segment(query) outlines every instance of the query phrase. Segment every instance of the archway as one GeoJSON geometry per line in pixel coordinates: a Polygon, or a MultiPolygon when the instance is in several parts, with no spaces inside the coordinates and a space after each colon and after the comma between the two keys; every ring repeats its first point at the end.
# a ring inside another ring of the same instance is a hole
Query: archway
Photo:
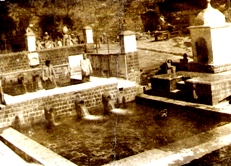
{"type": "Polygon", "coordinates": [[[209,61],[208,56],[208,49],[206,40],[204,38],[200,37],[201,38],[198,38],[195,44],[196,45],[196,49],[198,61],[199,63],[208,64],[208,59],[209,61]]]}

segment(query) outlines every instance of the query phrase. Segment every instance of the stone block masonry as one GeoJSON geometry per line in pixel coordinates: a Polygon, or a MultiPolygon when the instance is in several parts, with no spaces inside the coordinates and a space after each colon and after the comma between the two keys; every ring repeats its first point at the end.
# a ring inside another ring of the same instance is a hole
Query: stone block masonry
{"type": "Polygon", "coordinates": [[[133,82],[126,80],[120,80],[118,86],[118,96],[119,102],[121,102],[123,97],[125,98],[125,102],[129,102],[134,101],[137,94],[143,93],[143,87],[139,85],[134,82],[133,82]]]}
{"type": "Polygon", "coordinates": [[[78,46],[59,47],[55,49],[51,49],[43,50],[38,51],[40,64],[44,64],[45,60],[49,59],[54,66],[68,63],[68,56],[72,55],[76,55],[84,52],[84,45],[76,45],[78,46]]]}
{"type": "Polygon", "coordinates": [[[0,69],[2,73],[6,73],[15,71],[19,70],[23,70],[30,69],[29,62],[27,55],[27,52],[19,52],[15,53],[7,54],[0,55],[0,60],[1,58],[0,65],[0,69]]]}
{"type": "MultiPolygon", "coordinates": [[[[63,47],[57,48],[44,50],[38,51],[39,57],[39,62],[40,62],[39,66],[36,67],[41,68],[44,63],[45,59],[49,59],[54,66],[68,63],[68,56],[70,55],[74,55],[85,52],[84,51],[84,46],[82,45],[79,45],[75,46],[63,47]]],[[[1,58],[0,65],[0,70],[2,73],[6,73],[20,71],[32,69],[29,64],[28,53],[29,52],[19,52],[15,53],[5,54],[0,55],[0,60],[1,58]]]]}
{"type": "Polygon", "coordinates": [[[193,83],[195,86],[195,88],[194,88],[200,102],[201,103],[212,105],[215,105],[229,97],[230,97],[231,91],[231,77],[230,72],[229,72],[221,74],[208,76],[204,78],[199,78],[201,77],[195,78],[193,78],[186,81],[186,84],[188,84],[188,89],[192,89],[193,83]]]}
{"type": "Polygon", "coordinates": [[[0,128],[10,126],[14,123],[15,117],[18,116],[20,120],[22,125],[33,125],[33,123],[45,120],[44,113],[44,107],[46,104],[50,104],[53,106],[55,114],[58,116],[66,117],[64,115],[70,116],[76,114],[75,109],[74,103],[74,99],[75,93],[80,93],[86,104],[87,108],[91,108],[102,105],[102,98],[101,96],[106,89],[113,97],[116,101],[117,94],[117,90],[118,82],[115,78],[111,78],[106,80],[102,82],[91,82],[65,87],[54,89],[48,90],[44,90],[19,96],[5,96],[7,104],[6,106],[0,110],[0,128]]]}
{"type": "MultiPolygon", "coordinates": [[[[41,78],[42,68],[34,68],[36,69],[31,69],[20,71],[7,73],[3,74],[3,83],[2,81],[4,93],[15,96],[15,95],[19,95],[24,93],[22,86],[23,85],[18,84],[18,79],[17,77],[21,74],[23,74],[24,78],[24,83],[25,81],[26,87],[28,92],[34,92],[38,83],[38,79],[35,78],[41,78]]],[[[56,75],[56,81],[58,86],[62,86],[69,85],[70,83],[70,71],[69,64],[65,64],[61,65],[58,65],[54,66],[54,68],[56,75]]]]}
{"type": "Polygon", "coordinates": [[[138,56],[138,52],[128,52],[130,53],[126,53],[126,62],[125,62],[127,66],[127,79],[131,81],[133,81],[139,83],[140,81],[140,72],[139,65],[138,56]]]}
{"type": "Polygon", "coordinates": [[[91,53],[93,54],[88,54],[88,56],[91,62],[93,70],[94,70],[93,76],[102,76],[102,73],[110,77],[113,77],[126,78],[125,57],[124,55],[118,54],[95,54],[91,53]]]}
{"type": "Polygon", "coordinates": [[[84,52],[84,45],[75,45],[77,46],[60,47],[52,49],[50,49],[42,50],[38,51],[39,59],[39,65],[31,68],[30,63],[28,57],[28,52],[20,52],[0,55],[0,69],[1,73],[3,76],[3,87],[8,94],[15,95],[12,93],[17,93],[21,94],[21,92],[20,92],[22,88],[18,88],[18,92],[13,92],[11,88],[16,86],[20,87],[20,85],[18,85],[17,80],[18,75],[23,74],[24,76],[24,80],[27,85],[28,91],[33,91],[31,87],[33,85],[31,85],[33,81],[32,76],[34,74],[41,76],[41,71],[42,67],[44,64],[45,60],[49,59],[54,67],[55,70],[57,74],[57,84],[60,85],[67,84],[68,80],[70,84],[70,75],[68,67],[68,56],[73,55],[80,54],[84,52]]]}
{"type": "Polygon", "coordinates": [[[109,75],[107,76],[115,77],[124,78],[134,82],[139,83],[140,81],[140,73],[138,57],[138,52],[128,52],[130,53],[116,54],[88,54],[89,58],[91,61],[94,72],[94,76],[101,76],[102,71],[103,72],[105,72],[109,75]],[[96,74],[101,73],[98,75],[96,74]]]}

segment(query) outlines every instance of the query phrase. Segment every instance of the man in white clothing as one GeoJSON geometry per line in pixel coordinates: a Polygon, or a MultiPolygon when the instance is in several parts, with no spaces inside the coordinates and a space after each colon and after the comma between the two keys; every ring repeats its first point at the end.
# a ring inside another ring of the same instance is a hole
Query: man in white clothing
{"type": "Polygon", "coordinates": [[[85,82],[89,82],[90,80],[90,76],[92,73],[92,68],[90,60],[88,59],[86,54],[83,54],[83,58],[80,62],[81,71],[82,77],[82,81],[85,82]]]}

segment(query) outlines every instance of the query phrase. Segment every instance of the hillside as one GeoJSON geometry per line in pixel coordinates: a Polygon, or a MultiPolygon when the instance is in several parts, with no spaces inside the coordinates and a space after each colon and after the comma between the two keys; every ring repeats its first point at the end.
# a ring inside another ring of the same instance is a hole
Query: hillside
{"type": "MultiPolygon", "coordinates": [[[[95,37],[101,35],[105,31],[111,40],[114,40],[121,30],[125,28],[135,31],[141,32],[149,29],[144,27],[146,22],[152,22],[152,27],[155,23],[155,20],[151,19],[141,18],[142,14],[143,14],[150,10],[154,11],[158,17],[160,13],[165,15],[170,12],[186,10],[203,9],[206,5],[206,0],[201,1],[179,0],[64,0],[8,0],[0,3],[0,35],[0,50],[7,52],[25,50],[25,31],[29,24],[34,24],[34,30],[38,38],[43,36],[47,31],[54,41],[58,37],[62,37],[62,29],[65,24],[69,28],[70,32],[76,35],[81,35],[83,26],[90,26],[93,28],[95,37]]],[[[211,3],[219,8],[219,7],[227,3],[226,0],[215,0],[211,3]]]]}

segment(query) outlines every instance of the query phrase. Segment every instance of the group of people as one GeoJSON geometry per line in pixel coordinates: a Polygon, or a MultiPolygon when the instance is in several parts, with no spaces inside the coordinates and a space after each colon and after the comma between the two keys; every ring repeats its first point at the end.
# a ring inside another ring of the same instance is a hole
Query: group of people
{"type": "MultiPolygon", "coordinates": [[[[50,61],[51,60],[46,60],[42,70],[42,79],[43,85],[45,89],[50,89],[50,87],[57,87],[56,79],[56,74],[54,69],[50,61]]],[[[88,59],[86,54],[83,54],[83,58],[80,62],[81,71],[82,77],[82,82],[88,82],[90,81],[90,77],[93,72],[91,63],[89,59],[88,59]]]]}
{"type": "Polygon", "coordinates": [[[48,49],[56,47],[68,46],[77,45],[75,44],[80,44],[81,40],[80,42],[80,37],[78,35],[70,34],[72,35],[65,34],[62,40],[59,36],[57,39],[53,40],[52,39],[46,31],[45,34],[43,38],[44,39],[39,38],[36,40],[36,44],[37,50],[48,49]]]}

